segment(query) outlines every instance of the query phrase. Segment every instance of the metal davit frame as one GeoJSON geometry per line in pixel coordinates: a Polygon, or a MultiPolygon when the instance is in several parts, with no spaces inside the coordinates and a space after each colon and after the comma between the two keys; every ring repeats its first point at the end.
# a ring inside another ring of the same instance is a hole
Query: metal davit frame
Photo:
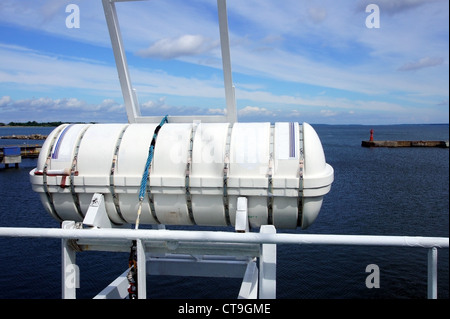
{"type": "MultiPolygon", "coordinates": [[[[107,215],[103,195],[96,194],[95,204],[91,205],[83,223],[88,229],[80,229],[81,225],[71,221],[65,221],[62,225],[63,234],[87,230],[86,237],[62,238],[62,298],[76,298],[76,287],[71,283],[78,282],[79,273],[73,273],[73,267],[76,263],[76,253],[83,251],[104,251],[129,252],[131,242],[136,240],[137,266],[137,298],[142,299],[147,299],[147,292],[146,281],[147,275],[165,275],[234,278],[243,278],[238,299],[272,299],[276,298],[276,244],[262,244],[238,237],[245,234],[250,235],[249,230],[246,198],[238,198],[235,233],[224,232],[190,231],[180,231],[166,230],[163,225],[154,226],[154,230],[124,229],[110,228],[111,224],[107,215]]],[[[126,298],[128,294],[129,281],[127,277],[130,269],[126,271],[98,294],[94,299],[126,298]]],[[[276,234],[275,226],[261,226],[260,235],[276,234]]]]}
{"type": "MultiPolygon", "coordinates": [[[[161,117],[146,117],[141,115],[135,88],[133,88],[129,71],[118,18],[115,5],[116,2],[143,1],[146,0],[102,0],[104,10],[115,58],[125,105],[129,123],[155,123],[160,121],[161,117]]],[[[235,91],[232,80],[231,61],[228,31],[228,23],[226,5],[226,0],[217,0],[222,57],[226,104],[226,114],[222,116],[170,116],[170,123],[184,123],[196,121],[200,121],[205,123],[224,122],[233,123],[237,121],[237,117],[235,91]]]]}

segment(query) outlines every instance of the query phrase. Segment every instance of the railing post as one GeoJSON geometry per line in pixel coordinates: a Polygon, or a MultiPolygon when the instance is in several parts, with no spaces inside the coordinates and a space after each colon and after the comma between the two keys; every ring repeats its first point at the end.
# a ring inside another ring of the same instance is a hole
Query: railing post
{"type": "MultiPolygon", "coordinates": [[[[61,239],[62,259],[61,267],[62,285],[62,299],[76,299],[76,290],[79,286],[79,272],[78,268],[76,264],[76,251],[71,247],[69,243],[71,239],[61,239]]],[[[62,224],[62,229],[75,229],[75,222],[71,221],[64,221],[62,224]]]]}
{"type": "Polygon", "coordinates": [[[147,298],[146,293],[146,277],[147,279],[146,262],[145,245],[142,240],[138,239],[137,242],[137,264],[138,292],[138,299],[145,299],[147,298]]]}
{"type": "MultiPolygon", "coordinates": [[[[261,244],[261,250],[260,261],[259,263],[260,267],[259,278],[260,276],[259,285],[259,299],[276,299],[276,274],[277,252],[277,244],[261,244]]],[[[262,225],[260,229],[260,233],[269,234],[276,234],[276,228],[272,225],[262,225]]]]}
{"type": "Polygon", "coordinates": [[[437,253],[437,249],[438,248],[434,247],[428,250],[428,281],[427,286],[428,284],[428,299],[437,299],[437,257],[438,259],[437,253]]]}

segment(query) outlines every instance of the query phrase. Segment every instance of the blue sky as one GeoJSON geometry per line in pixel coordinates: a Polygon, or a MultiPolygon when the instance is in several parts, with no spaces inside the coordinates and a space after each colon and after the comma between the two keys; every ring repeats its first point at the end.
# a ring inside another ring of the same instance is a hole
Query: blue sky
{"type": "MultiPolygon", "coordinates": [[[[235,85],[239,121],[292,121],[331,124],[368,124],[449,123],[449,0],[366,0],[347,1],[315,0],[227,0],[233,79],[235,85]],[[368,28],[365,20],[372,14],[365,11],[369,4],[379,5],[380,28],[368,28]]],[[[7,123],[11,121],[123,122],[127,119],[102,6],[101,0],[1,0],[0,5],[0,122],[7,123]],[[65,8],[71,3],[79,6],[80,28],[67,28],[66,19],[69,15],[65,8]]],[[[168,115],[222,114],[225,107],[216,0],[151,0],[116,4],[133,85],[137,90],[143,115],[168,115]]]]}

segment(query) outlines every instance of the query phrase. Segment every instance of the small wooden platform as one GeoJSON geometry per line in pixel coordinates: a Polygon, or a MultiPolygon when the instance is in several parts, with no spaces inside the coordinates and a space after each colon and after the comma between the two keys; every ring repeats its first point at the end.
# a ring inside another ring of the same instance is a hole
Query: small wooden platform
{"type": "Polygon", "coordinates": [[[445,148],[449,148],[449,141],[362,141],[362,142],[361,146],[366,147],[387,147],[391,148],[406,147],[432,147],[445,148]]]}
{"type": "Polygon", "coordinates": [[[0,163],[5,164],[6,169],[13,163],[17,168],[19,163],[21,163],[22,158],[36,158],[39,156],[42,146],[43,145],[0,145],[0,163]]]}

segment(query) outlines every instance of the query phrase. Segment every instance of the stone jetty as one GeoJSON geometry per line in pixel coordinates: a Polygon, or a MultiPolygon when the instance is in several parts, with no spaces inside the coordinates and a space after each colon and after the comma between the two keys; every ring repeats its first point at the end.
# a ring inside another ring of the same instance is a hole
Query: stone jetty
{"type": "Polygon", "coordinates": [[[362,141],[362,146],[365,147],[388,147],[392,148],[405,147],[430,147],[449,148],[449,141],[362,141]]]}
{"type": "Polygon", "coordinates": [[[30,135],[14,135],[4,136],[0,136],[0,139],[12,139],[29,140],[45,140],[47,137],[47,135],[37,134],[32,134],[30,135]]]}

